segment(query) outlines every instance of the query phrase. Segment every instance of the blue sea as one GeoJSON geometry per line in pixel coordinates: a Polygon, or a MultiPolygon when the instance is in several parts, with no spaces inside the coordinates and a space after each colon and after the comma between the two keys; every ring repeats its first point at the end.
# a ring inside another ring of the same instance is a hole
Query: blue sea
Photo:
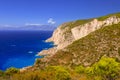
{"type": "Polygon", "coordinates": [[[45,40],[50,37],[51,37],[52,33],[52,31],[0,31],[0,70],[5,70],[10,67],[22,68],[23,67],[29,66],[34,64],[36,58],[41,58],[40,56],[36,56],[37,53],[44,49],[49,49],[47,48],[53,47],[53,43],[49,42],[51,43],[46,43],[45,40]]]}

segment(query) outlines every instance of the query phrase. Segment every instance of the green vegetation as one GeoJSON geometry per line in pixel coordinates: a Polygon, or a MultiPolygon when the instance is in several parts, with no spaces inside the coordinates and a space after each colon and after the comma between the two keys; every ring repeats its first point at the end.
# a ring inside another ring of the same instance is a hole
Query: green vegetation
{"type": "Polygon", "coordinates": [[[99,60],[101,61],[96,62],[96,63],[89,67],[85,67],[81,66],[81,65],[76,67],[75,70],[77,73],[81,74],[85,73],[83,74],[87,74],[88,77],[93,77],[93,80],[115,80],[120,77],[120,63],[115,60],[115,59],[107,57],[103,57],[99,60]]]}
{"type": "Polygon", "coordinates": [[[116,14],[111,14],[104,16],[97,18],[99,21],[102,21],[112,16],[120,17],[120,13],[114,13],[116,14]]]}
{"type": "MultiPolygon", "coordinates": [[[[62,25],[61,25],[60,29],[64,31],[64,33],[63,31],[64,37],[66,40],[69,39],[69,38],[72,34],[71,29],[78,26],[83,25],[87,23],[93,21],[91,20],[96,19],[94,18],[90,18],[92,19],[86,19],[73,21],[65,23],[62,25]]],[[[99,17],[96,18],[97,19],[100,21],[102,21],[110,17],[115,16],[120,18],[120,13],[116,13],[114,14],[110,14],[105,16],[99,17]]]]}
{"type": "Polygon", "coordinates": [[[63,50],[58,51],[47,63],[50,65],[60,65],[73,67],[81,64],[82,65],[89,66],[93,64],[97,61],[104,55],[108,56],[109,57],[113,57],[117,59],[119,60],[117,61],[120,61],[119,56],[120,56],[119,52],[120,44],[119,45],[120,41],[120,23],[118,24],[117,24],[109,26],[104,27],[91,33],[85,37],[82,38],[74,42],[63,50]]]}
{"type": "Polygon", "coordinates": [[[92,19],[87,19],[83,20],[78,20],[71,22],[67,23],[66,25],[61,27],[61,29],[66,29],[64,28],[69,27],[69,31],[70,30],[75,27],[86,23],[92,21],[92,19]]]}
{"type": "Polygon", "coordinates": [[[116,60],[112,58],[106,57],[102,57],[101,60],[90,67],[86,69],[87,74],[95,76],[98,76],[106,80],[115,80],[119,75],[120,77],[120,72],[119,74],[120,68],[120,63],[118,62],[116,62],[116,60]]]}
{"type": "Polygon", "coordinates": [[[75,70],[76,72],[80,74],[85,72],[85,67],[81,65],[80,65],[76,67],[75,70]]]}
{"type": "Polygon", "coordinates": [[[93,20],[94,19],[86,19],[84,20],[78,20],[71,22],[65,23],[65,25],[61,27],[61,29],[65,29],[67,30],[63,33],[66,34],[71,33],[71,29],[77,26],[84,24],[93,20]]]}
{"type": "Polygon", "coordinates": [[[16,73],[19,73],[19,69],[12,67],[10,68],[8,68],[5,72],[5,74],[10,75],[12,75],[16,73]]]}
{"type": "Polygon", "coordinates": [[[55,80],[70,80],[71,78],[70,73],[67,71],[68,70],[61,66],[49,66],[51,67],[47,67],[47,71],[54,71],[55,75],[55,80]]]}
{"type": "Polygon", "coordinates": [[[120,79],[120,62],[117,62],[114,58],[104,57],[106,56],[102,57],[99,61],[88,67],[85,67],[81,65],[77,66],[72,69],[66,67],[60,66],[49,66],[45,68],[43,69],[45,70],[39,70],[41,69],[32,71],[21,72],[17,72],[15,68],[14,69],[12,68],[6,70],[5,72],[1,71],[0,74],[4,74],[5,75],[0,75],[0,80],[116,80],[120,79]],[[8,76],[9,75],[5,73],[7,72],[13,72],[8,76]]]}
{"type": "MultiPolygon", "coordinates": [[[[95,18],[90,18],[92,19],[86,19],[73,21],[66,23],[64,24],[66,25],[61,26],[61,30],[62,29],[68,28],[67,29],[64,34],[71,33],[71,29],[77,26],[79,26],[89,22],[93,20],[95,18]]],[[[116,14],[111,14],[100,17],[96,18],[97,19],[100,21],[102,21],[112,16],[120,17],[120,13],[114,13],[116,14]]]]}

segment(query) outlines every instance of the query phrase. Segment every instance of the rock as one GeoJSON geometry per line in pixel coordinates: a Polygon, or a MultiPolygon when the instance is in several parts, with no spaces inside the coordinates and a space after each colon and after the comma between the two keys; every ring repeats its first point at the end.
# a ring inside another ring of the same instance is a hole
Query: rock
{"type": "Polygon", "coordinates": [[[51,55],[51,56],[55,54],[58,50],[63,49],[69,45],[76,40],[80,39],[81,38],[86,36],[92,32],[93,32],[103,27],[108,26],[114,24],[116,24],[120,22],[120,18],[119,18],[115,16],[112,16],[108,18],[103,21],[99,21],[96,19],[93,20],[85,24],[77,26],[71,29],[70,32],[66,32],[70,30],[69,26],[66,26],[71,23],[67,23],[63,24],[56,29],[53,33],[52,37],[46,40],[46,42],[54,42],[55,45],[58,45],[56,47],[48,49],[49,50],[44,50],[39,53],[38,55],[51,55]],[[63,28],[64,26],[64,30],[63,28]]]}
{"type": "Polygon", "coordinates": [[[26,66],[28,67],[24,67],[20,69],[20,72],[24,72],[27,71],[27,70],[32,68],[32,66],[26,66]]]}
{"type": "Polygon", "coordinates": [[[104,26],[108,26],[114,24],[116,24],[120,22],[120,18],[118,18],[114,16],[113,17],[107,18],[107,19],[103,21],[99,21],[96,19],[95,19],[92,21],[83,25],[78,26],[72,29],[71,31],[75,39],[76,40],[77,40],[88,35],[90,33],[98,29],[99,29],[104,26]]]}
{"type": "Polygon", "coordinates": [[[55,46],[54,48],[51,48],[47,50],[43,50],[37,54],[40,56],[53,55],[54,55],[54,52],[55,54],[57,50],[55,46]]]}
{"type": "Polygon", "coordinates": [[[50,41],[54,42],[55,45],[57,45],[57,49],[62,49],[69,45],[74,41],[86,36],[90,33],[95,31],[96,30],[102,28],[100,27],[108,26],[114,24],[116,24],[120,22],[120,18],[115,17],[117,16],[113,16],[111,17],[110,17],[103,21],[99,21],[96,19],[95,19],[92,21],[82,25],[77,26],[71,29],[71,34],[70,32],[66,33],[67,32],[69,28],[67,27],[70,27],[65,25],[70,24],[68,23],[64,24],[58,27],[54,32],[52,36],[52,37],[45,41],[50,42],[52,42],[50,41]],[[66,26],[63,30],[61,27],[65,26],[66,26]]]}

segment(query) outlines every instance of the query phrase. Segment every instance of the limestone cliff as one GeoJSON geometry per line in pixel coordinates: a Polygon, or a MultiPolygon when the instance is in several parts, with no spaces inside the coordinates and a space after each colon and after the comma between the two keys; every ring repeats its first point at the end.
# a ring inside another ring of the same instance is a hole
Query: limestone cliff
{"type": "Polygon", "coordinates": [[[71,28],[72,34],[73,35],[75,40],[77,40],[83,37],[96,30],[102,27],[107,26],[114,24],[116,24],[120,22],[120,18],[115,17],[117,16],[114,16],[110,17],[103,21],[99,21],[96,19],[95,19],[92,21],[83,25],[78,26],[72,29],[71,28]]]}
{"type": "Polygon", "coordinates": [[[50,41],[54,42],[55,45],[58,45],[54,48],[51,48],[47,50],[40,52],[39,55],[41,55],[50,54],[50,51],[52,55],[53,54],[58,50],[62,49],[66,47],[72,43],[73,42],[81,38],[86,36],[90,33],[95,31],[101,28],[102,27],[108,26],[114,24],[116,24],[120,22],[120,18],[116,16],[111,16],[102,21],[100,21],[96,18],[97,19],[92,19],[85,21],[83,22],[85,23],[79,24],[78,25],[73,27],[73,25],[71,28],[71,25],[75,24],[76,22],[77,24],[77,21],[65,23],[58,27],[54,32],[52,36],[52,37],[45,41],[50,42],[52,42],[50,41]]]}
{"type": "Polygon", "coordinates": [[[47,42],[51,42],[51,41],[54,42],[55,45],[57,45],[57,49],[62,49],[71,43],[72,41],[74,41],[74,38],[73,36],[72,33],[67,32],[69,30],[69,26],[63,29],[62,29],[63,26],[67,26],[69,23],[62,24],[61,26],[58,27],[54,32],[53,34],[52,37],[47,40],[46,40],[47,42]],[[66,33],[67,32],[67,33],[66,33]]]}
{"type": "Polygon", "coordinates": [[[103,21],[99,21],[96,19],[93,20],[85,24],[77,26],[71,29],[71,32],[66,33],[64,33],[68,31],[69,28],[70,27],[65,25],[69,24],[67,23],[63,25],[62,25],[55,30],[52,37],[47,40],[48,41],[50,41],[48,42],[52,41],[56,44],[54,45],[58,45],[57,48],[58,49],[62,49],[72,43],[72,42],[81,38],[98,29],[102,27],[110,25],[119,23],[120,22],[120,18],[115,17],[117,16],[114,16],[110,17],[103,21]],[[64,26],[65,26],[66,26],[67,27],[63,29],[60,28],[64,26]]]}

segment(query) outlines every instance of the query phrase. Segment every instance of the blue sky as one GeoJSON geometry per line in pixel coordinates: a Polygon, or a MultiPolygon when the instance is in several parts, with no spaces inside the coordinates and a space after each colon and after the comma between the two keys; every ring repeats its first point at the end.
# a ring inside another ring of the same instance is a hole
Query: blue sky
{"type": "Polygon", "coordinates": [[[81,19],[96,17],[104,15],[111,13],[120,12],[120,0],[0,0],[0,25],[16,25],[33,24],[53,24],[58,25],[62,23],[74,20],[81,19]]]}

